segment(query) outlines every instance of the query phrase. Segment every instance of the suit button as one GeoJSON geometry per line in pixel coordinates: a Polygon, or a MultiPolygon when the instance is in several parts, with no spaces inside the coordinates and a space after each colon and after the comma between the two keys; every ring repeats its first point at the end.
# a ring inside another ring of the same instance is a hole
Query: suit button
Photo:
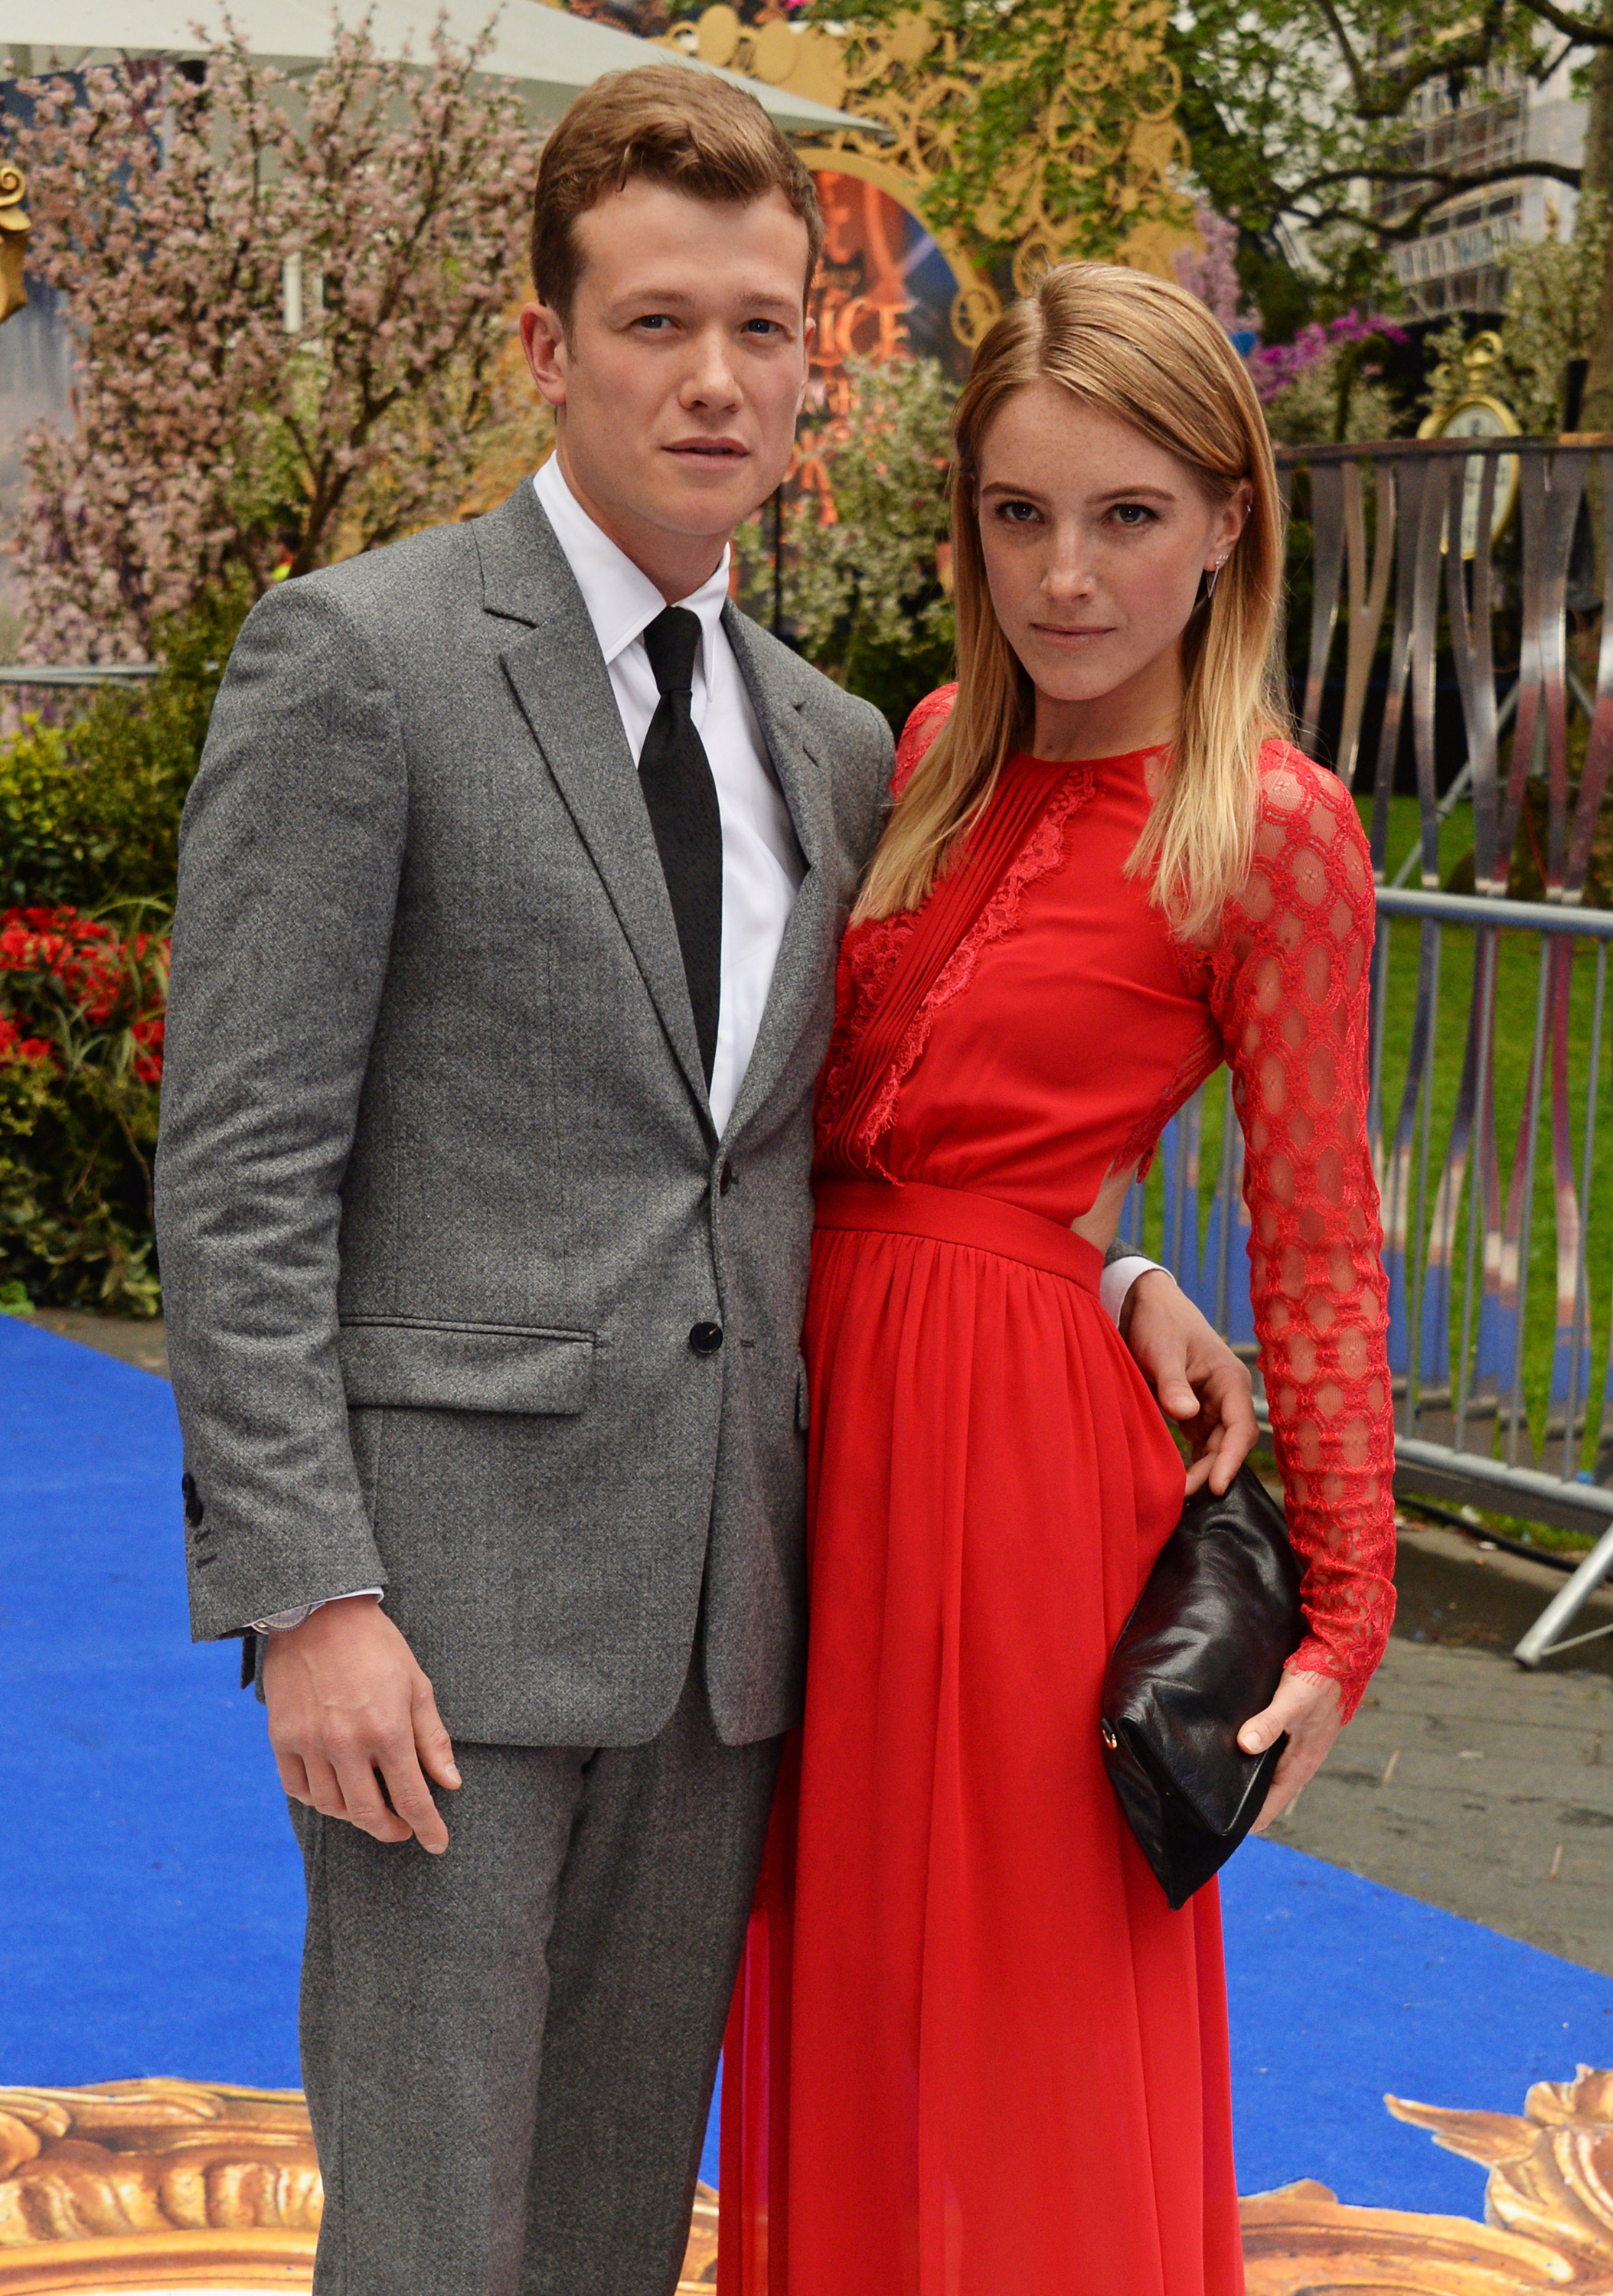
{"type": "Polygon", "coordinates": [[[206,1508],[199,1495],[193,1475],[187,1471],[182,1477],[181,1489],[185,1505],[185,1518],[187,1527],[194,1529],[203,1521],[206,1508]]]}
{"type": "Polygon", "coordinates": [[[724,1335],[722,1327],[715,1322],[703,1321],[695,1324],[691,1329],[688,1339],[688,1347],[698,1357],[708,1357],[715,1354],[723,1346],[724,1335]]]}
{"type": "Polygon", "coordinates": [[[720,1180],[720,1193],[725,1196],[737,1183],[737,1177],[731,1161],[725,1160],[720,1180]]]}

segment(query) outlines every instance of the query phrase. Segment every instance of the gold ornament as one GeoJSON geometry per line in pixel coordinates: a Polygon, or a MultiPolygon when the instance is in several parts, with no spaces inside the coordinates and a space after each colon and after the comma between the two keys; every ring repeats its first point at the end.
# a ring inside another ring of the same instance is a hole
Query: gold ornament
{"type": "Polygon", "coordinates": [[[302,2096],[157,2079],[67,2090],[0,2089],[0,2296],[37,2296],[35,2292],[206,2286],[211,2290],[309,2287],[323,2193],[302,2096]]]}
{"type": "Polygon", "coordinates": [[[26,195],[26,182],[21,170],[10,163],[0,165],[0,324],[27,305],[28,299],[23,278],[24,261],[31,227],[30,218],[22,204],[26,195]]]}
{"type": "Polygon", "coordinates": [[[1613,2073],[1581,2067],[1575,2082],[1537,2084],[1528,2094],[1522,2117],[1440,2108],[1386,2098],[1394,2117],[1428,2130],[1441,2146],[1488,2167],[1485,2222],[1341,2206],[1323,2185],[1308,2182],[1241,2202],[1248,2296],[1527,2296],[1527,2292],[1564,2291],[1564,2296],[1613,2296],[1613,2073]]]}
{"type": "MultiPolygon", "coordinates": [[[[0,2090],[0,2296],[109,2296],[132,2290],[308,2291],[322,2196],[305,2106],[300,2095],[155,2079],[70,2090],[0,2090]]],[[[1240,2202],[1248,2296],[1613,2296],[1613,2072],[1581,2068],[1576,2081],[1537,2084],[1518,2117],[1385,2100],[1395,2118],[1427,2129],[1442,2146],[1487,2166],[1486,2221],[1346,2206],[1313,2180],[1240,2202]]],[[[709,2296],[716,2276],[717,2200],[699,2187],[679,2296],[709,2296]]]]}
{"type": "MultiPolygon", "coordinates": [[[[1073,49],[1063,79],[967,231],[936,223],[928,209],[937,180],[956,164],[959,136],[1007,68],[974,62],[956,33],[922,7],[876,27],[796,29],[780,20],[749,28],[724,0],[699,17],[693,45],[704,62],[740,70],[868,119],[870,129],[844,130],[798,148],[810,169],[851,175],[874,184],[919,221],[936,241],[958,283],[951,323],[959,341],[972,348],[1001,308],[1000,294],[983,272],[986,262],[1005,245],[1012,246],[1011,277],[1016,292],[1026,292],[1052,264],[1090,250],[1090,226],[1057,217],[1050,185],[1059,176],[1100,190],[1105,234],[1116,259],[1171,279],[1174,253],[1197,245],[1190,205],[1177,187],[1188,164],[1187,144],[1175,121],[1177,79],[1162,50],[1167,13],[1158,0],[1125,0],[1104,12],[1101,37],[1073,49]]],[[[676,32],[664,44],[687,44],[676,32]]]]}
{"type": "MultiPolygon", "coordinates": [[[[1459,405],[1476,400],[1497,405],[1491,375],[1502,348],[1500,334],[1487,329],[1476,334],[1455,358],[1442,361],[1434,371],[1431,385],[1431,412],[1420,426],[1418,436],[1439,435],[1450,416],[1459,405]]],[[[1516,431],[1518,426],[1513,417],[1510,427],[1516,431]]]]}
{"type": "MultiPolygon", "coordinates": [[[[309,2291],[324,2196],[303,2095],[159,2079],[73,2089],[0,2089],[0,2296],[122,2296],[122,2291],[193,2289],[215,2296],[272,2288],[309,2291]]],[[[699,2187],[681,2289],[686,2296],[711,2296],[717,2251],[717,2195],[699,2187]]]]}

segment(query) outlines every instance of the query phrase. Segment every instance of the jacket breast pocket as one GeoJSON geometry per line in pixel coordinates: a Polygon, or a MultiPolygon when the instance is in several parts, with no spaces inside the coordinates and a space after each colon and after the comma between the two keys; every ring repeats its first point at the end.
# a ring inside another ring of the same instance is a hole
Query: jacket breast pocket
{"type": "Polygon", "coordinates": [[[596,1337],[592,1332],[537,1328],[440,1324],[406,1319],[356,1318],[341,1323],[338,1357],[350,1406],[407,1407],[499,1414],[566,1416],[582,1412],[591,1387],[596,1337]]]}

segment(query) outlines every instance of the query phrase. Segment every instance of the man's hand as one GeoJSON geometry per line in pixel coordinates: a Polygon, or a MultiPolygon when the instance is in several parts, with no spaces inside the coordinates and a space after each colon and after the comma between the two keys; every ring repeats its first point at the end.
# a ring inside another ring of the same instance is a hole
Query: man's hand
{"type": "Polygon", "coordinates": [[[1249,1373],[1206,1318],[1164,1270],[1151,1270],[1139,1276],[1128,1291],[1121,1313],[1120,1332],[1164,1412],[1180,1424],[1191,1447],[1192,1459],[1185,1485],[1189,1495],[1207,1481],[1217,1496],[1224,1492],[1258,1438],[1249,1373]]]}
{"type": "Polygon", "coordinates": [[[1269,1707],[1249,1719],[1239,1733],[1239,1746],[1247,1754],[1263,1753],[1286,1730],[1289,1740],[1279,1760],[1260,1815],[1252,1830],[1262,1833],[1320,1769],[1342,1727],[1341,1697],[1337,1683],[1325,1677],[1285,1669],[1277,1693],[1269,1707]]]}
{"type": "Polygon", "coordinates": [[[285,1792],[327,1816],[347,1820],[384,1843],[415,1839],[433,1855],[446,1849],[449,1835],[425,1781],[456,1791],[461,1784],[449,1738],[438,1715],[431,1685],[403,1637],[373,1596],[354,1596],[325,1603],[296,1629],[269,1635],[262,1669],[270,1739],[285,1792]]]}

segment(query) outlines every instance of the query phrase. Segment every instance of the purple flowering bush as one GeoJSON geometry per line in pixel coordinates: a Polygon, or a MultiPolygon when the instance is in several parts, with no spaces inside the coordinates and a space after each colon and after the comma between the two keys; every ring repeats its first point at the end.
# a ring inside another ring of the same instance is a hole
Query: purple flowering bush
{"type": "Polygon", "coordinates": [[[1405,331],[1380,314],[1363,316],[1353,308],[1325,324],[1314,321],[1303,327],[1288,344],[1255,347],[1248,362],[1262,403],[1269,406],[1288,387],[1321,361],[1331,359],[1342,347],[1376,336],[1400,344],[1407,340],[1405,331]]]}

